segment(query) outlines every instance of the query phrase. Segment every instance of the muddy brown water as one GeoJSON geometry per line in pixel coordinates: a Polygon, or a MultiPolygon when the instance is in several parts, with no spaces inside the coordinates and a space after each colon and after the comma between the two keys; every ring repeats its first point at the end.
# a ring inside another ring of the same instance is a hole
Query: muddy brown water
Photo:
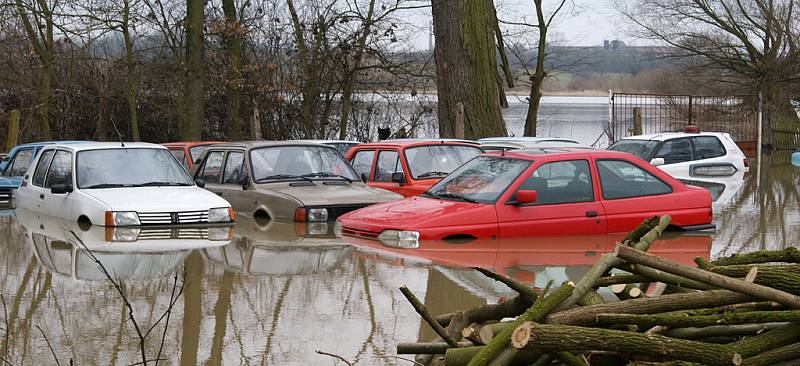
{"type": "MultiPolygon", "coordinates": [[[[344,364],[314,351],[332,352],[360,365],[411,365],[394,357],[397,342],[431,339],[432,335],[396,288],[405,284],[436,314],[492,302],[513,294],[463,266],[480,265],[538,286],[553,280],[578,279],[600,254],[613,248],[614,237],[542,238],[500,243],[483,242],[450,246],[438,243],[413,253],[389,250],[373,244],[350,245],[330,237],[330,227],[268,224],[243,219],[232,232],[177,230],[118,233],[136,242],[103,243],[109,233],[100,228],[81,230],[54,219],[28,213],[4,216],[0,220],[0,289],[4,302],[0,315],[0,357],[15,365],[56,364],[47,342],[63,366],[71,359],[78,365],[132,365],[143,360],[138,336],[118,293],[87,254],[65,234],[65,227],[75,231],[115,278],[121,282],[143,333],[168,309],[176,273],[186,273],[185,293],[174,302],[166,332],[161,321],[146,338],[144,353],[148,361],[156,358],[161,347],[161,364],[170,365],[329,365],[344,364]]],[[[800,167],[790,165],[788,152],[763,156],[760,177],[754,160],[750,172],[739,181],[708,185],[720,196],[713,209],[718,231],[711,235],[672,235],[659,242],[652,251],[688,264],[694,256],[715,257],[762,249],[778,249],[800,243],[800,167]]]]}

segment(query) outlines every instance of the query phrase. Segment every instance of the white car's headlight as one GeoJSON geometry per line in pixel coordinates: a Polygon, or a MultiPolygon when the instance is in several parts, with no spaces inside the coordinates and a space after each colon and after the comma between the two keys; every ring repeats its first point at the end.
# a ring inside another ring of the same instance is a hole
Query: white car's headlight
{"type": "Polygon", "coordinates": [[[110,228],[106,230],[112,230],[111,241],[114,242],[132,242],[137,240],[140,233],[140,228],[130,227],[124,228],[110,228]]]}
{"type": "Polygon", "coordinates": [[[384,245],[394,247],[410,249],[417,248],[419,247],[419,232],[415,231],[397,230],[384,230],[379,234],[378,238],[384,245]]]}
{"type": "Polygon", "coordinates": [[[211,223],[229,222],[233,221],[234,214],[232,209],[228,207],[222,207],[220,208],[213,208],[209,209],[208,218],[208,222],[211,223]]]}
{"type": "Polygon", "coordinates": [[[140,225],[140,221],[137,212],[133,211],[105,211],[105,226],[136,226],[140,225]]]}
{"type": "Polygon", "coordinates": [[[307,208],[307,220],[310,222],[319,222],[328,220],[328,210],[325,208],[307,208]]]}
{"type": "Polygon", "coordinates": [[[338,238],[341,238],[342,236],[342,229],[343,227],[340,221],[336,220],[334,224],[333,231],[334,235],[338,238]]]}

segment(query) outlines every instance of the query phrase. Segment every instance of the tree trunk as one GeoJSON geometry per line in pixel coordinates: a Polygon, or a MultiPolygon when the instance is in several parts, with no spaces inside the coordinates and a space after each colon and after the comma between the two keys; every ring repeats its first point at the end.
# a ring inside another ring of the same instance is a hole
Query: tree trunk
{"type": "Polygon", "coordinates": [[[186,31],[186,53],[185,106],[186,110],[185,118],[181,120],[180,133],[181,139],[189,141],[197,141],[202,139],[202,131],[204,123],[205,94],[204,37],[203,33],[205,0],[187,0],[186,31]]]}
{"type": "Polygon", "coordinates": [[[38,117],[39,135],[42,140],[51,140],[51,128],[49,120],[49,106],[52,83],[54,63],[53,43],[53,18],[51,9],[47,8],[47,2],[39,2],[40,7],[38,11],[33,7],[29,7],[23,4],[21,0],[16,0],[16,9],[24,30],[33,50],[38,57],[42,65],[37,93],[38,99],[34,108],[38,117]],[[33,18],[36,23],[31,23],[28,12],[36,12],[33,18]]]}
{"type": "Polygon", "coordinates": [[[342,107],[339,126],[339,139],[344,140],[347,138],[347,133],[349,117],[351,110],[351,100],[357,75],[360,68],[368,37],[370,32],[373,19],[375,0],[370,0],[366,17],[362,26],[361,32],[355,46],[355,53],[352,60],[352,67],[349,71],[344,83],[342,93],[342,107]]]}
{"type": "Polygon", "coordinates": [[[533,0],[536,9],[539,35],[537,50],[536,67],[533,75],[530,76],[531,87],[530,96],[530,102],[525,124],[524,132],[524,136],[537,136],[538,113],[541,96],[541,86],[546,75],[544,69],[544,63],[546,55],[546,47],[548,27],[548,23],[545,21],[542,4],[542,0],[533,0]]]}
{"type": "Polygon", "coordinates": [[[9,112],[8,128],[7,131],[6,147],[5,151],[10,151],[13,147],[17,145],[19,141],[20,121],[20,110],[15,109],[9,112]]]}
{"type": "Polygon", "coordinates": [[[472,139],[491,136],[507,136],[505,124],[501,117],[498,101],[498,92],[495,78],[496,72],[496,52],[494,38],[494,27],[489,20],[489,2],[485,0],[432,0],[433,22],[436,46],[434,52],[437,72],[438,109],[439,131],[440,137],[454,137],[458,102],[464,105],[465,126],[464,131],[465,138],[472,139]]]}
{"type": "Polygon", "coordinates": [[[237,11],[234,0],[222,0],[222,4],[226,25],[224,33],[224,38],[226,46],[227,72],[227,79],[225,84],[227,97],[227,111],[228,119],[226,136],[229,140],[238,141],[243,139],[244,135],[243,129],[244,123],[241,114],[241,108],[240,85],[242,81],[241,68],[241,36],[242,32],[240,23],[237,19],[237,11]]]}
{"type": "Polygon", "coordinates": [[[129,28],[130,0],[123,0],[123,16],[121,28],[126,50],[125,58],[127,82],[126,89],[126,98],[129,114],[129,120],[133,141],[141,141],[138,123],[138,105],[136,97],[136,81],[135,68],[136,62],[134,53],[135,49],[130,34],[129,28]]]}

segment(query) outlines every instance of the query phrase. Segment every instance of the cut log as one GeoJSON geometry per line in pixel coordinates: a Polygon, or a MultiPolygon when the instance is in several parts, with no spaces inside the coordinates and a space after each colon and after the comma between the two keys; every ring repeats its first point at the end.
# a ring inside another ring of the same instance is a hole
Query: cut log
{"type": "Polygon", "coordinates": [[[682,277],[673,275],[650,267],[639,265],[633,265],[628,263],[624,263],[616,267],[619,269],[631,272],[649,279],[653,282],[662,282],[674,286],[692,289],[705,290],[715,289],[714,287],[707,284],[692,280],[682,277]]]}
{"type": "Polygon", "coordinates": [[[647,277],[638,275],[630,274],[622,274],[620,275],[613,275],[599,278],[595,285],[597,287],[606,287],[617,284],[629,284],[647,282],[653,281],[647,277]]]}
{"type": "Polygon", "coordinates": [[[694,309],[711,308],[726,305],[749,302],[753,299],[746,295],[724,290],[711,290],[702,292],[671,294],[653,298],[642,298],[577,308],[554,313],[545,318],[545,323],[589,326],[596,325],[596,315],[606,313],[635,314],[649,314],[694,309]]]}
{"type": "MultiPolygon", "coordinates": [[[[472,358],[486,346],[472,346],[474,347],[454,348],[450,348],[446,350],[445,357],[445,366],[466,366],[472,358]]],[[[519,351],[514,354],[512,361],[512,364],[525,365],[531,364],[541,357],[542,353],[539,351],[519,351]]]]}
{"type": "Polygon", "coordinates": [[[581,306],[585,306],[601,304],[606,303],[602,296],[595,291],[589,291],[576,303],[581,306]]]}
{"type": "MultiPolygon", "coordinates": [[[[407,343],[399,343],[396,348],[397,354],[443,354],[450,348],[448,344],[444,342],[411,342],[407,343]]],[[[474,346],[471,342],[459,342],[459,347],[469,347],[474,346]]]]}
{"type": "Polygon", "coordinates": [[[770,366],[782,361],[786,361],[800,358],[800,343],[795,343],[772,350],[759,354],[759,355],[744,359],[742,365],[745,366],[770,366]]]}
{"type": "Polygon", "coordinates": [[[427,310],[427,309],[405,285],[399,288],[401,292],[411,304],[417,312],[433,329],[450,347],[454,348],[458,347],[458,344],[433,317],[427,310]]]}
{"type": "MultiPolygon", "coordinates": [[[[754,283],[767,286],[797,295],[800,295],[800,265],[746,265],[714,266],[710,265],[706,263],[700,265],[700,268],[722,275],[732,277],[745,277],[753,268],[758,267],[758,272],[754,283]]],[[[698,263],[704,263],[699,260],[698,263]]]]}
{"type": "Polygon", "coordinates": [[[640,264],[677,275],[685,277],[714,286],[738,292],[758,298],[775,301],[793,309],[800,309],[800,297],[789,293],[764,286],[750,283],[711,272],[691,267],[654,256],[636,249],[622,245],[618,245],[615,251],[618,257],[633,263],[640,264]]]}
{"type": "Polygon", "coordinates": [[[672,327],[703,327],[724,324],[732,325],[735,324],[781,322],[800,322],[800,311],[796,310],[787,310],[785,311],[761,311],[733,312],[702,316],[687,316],[683,314],[666,314],[644,315],[622,314],[598,314],[597,319],[597,325],[632,324],[636,325],[642,328],[648,328],[656,325],[660,325],[672,327]]]}
{"type": "MultiPolygon", "coordinates": [[[[474,323],[481,323],[493,320],[499,320],[504,318],[515,317],[522,313],[532,305],[531,301],[525,299],[520,296],[517,296],[507,301],[495,304],[482,305],[463,312],[465,318],[474,323]]],[[[454,313],[449,313],[436,316],[436,321],[444,327],[448,326],[451,319],[454,313]]]]}
{"type": "Polygon", "coordinates": [[[749,337],[730,345],[741,355],[746,358],[752,357],[760,353],[785,346],[800,341],[800,324],[796,323],[789,324],[763,333],[757,336],[749,337]]]}
{"type": "Polygon", "coordinates": [[[800,250],[794,247],[790,247],[783,250],[771,251],[759,251],[741,254],[735,254],[730,257],[718,259],[712,262],[713,265],[720,266],[743,264],[766,263],[776,262],[795,263],[800,263],[800,250]]]}
{"type": "Polygon", "coordinates": [[[670,329],[662,334],[669,337],[694,340],[702,340],[719,337],[751,336],[760,334],[764,332],[785,326],[787,323],[784,322],[780,323],[745,324],[733,325],[720,325],[704,327],[691,327],[670,329]]]}
{"type": "Polygon", "coordinates": [[[516,319],[512,322],[510,326],[504,329],[498,334],[474,356],[468,365],[471,366],[485,366],[492,360],[506,347],[511,334],[518,325],[528,321],[540,321],[551,311],[573,294],[574,284],[570,283],[565,283],[552,293],[536,301],[532,306],[516,319]]]}
{"type": "MultiPolygon", "coordinates": [[[[576,304],[588,291],[593,291],[598,280],[606,275],[610,269],[623,263],[623,261],[612,254],[604,254],[575,285],[575,290],[571,296],[559,306],[558,310],[565,310],[570,308],[576,304]]],[[[660,216],[658,225],[653,227],[640,237],[639,241],[634,244],[635,248],[646,251],[668,226],[671,219],[669,215],[660,216]]],[[[646,220],[633,231],[635,232],[644,226],[650,228],[655,217],[646,220]]],[[[635,238],[634,234],[629,237],[635,238]]]]}
{"type": "Polygon", "coordinates": [[[573,350],[599,350],[621,352],[633,354],[655,355],[666,360],[681,360],[716,365],[739,365],[741,361],[741,356],[727,346],[671,338],[658,335],[647,335],[639,333],[595,328],[587,328],[571,326],[538,324],[526,322],[515,329],[511,342],[514,347],[520,349],[540,349],[545,351],[554,350],[566,351],[573,350]]]}
{"type": "Polygon", "coordinates": [[[483,326],[480,327],[479,334],[480,341],[484,344],[488,344],[494,336],[498,334],[505,328],[511,324],[511,322],[499,322],[501,323],[496,323],[483,326]]]}
{"type": "Polygon", "coordinates": [[[530,287],[517,281],[510,278],[479,267],[471,267],[475,270],[488,277],[504,284],[521,295],[527,300],[531,302],[535,301],[539,295],[537,291],[530,287]]]}

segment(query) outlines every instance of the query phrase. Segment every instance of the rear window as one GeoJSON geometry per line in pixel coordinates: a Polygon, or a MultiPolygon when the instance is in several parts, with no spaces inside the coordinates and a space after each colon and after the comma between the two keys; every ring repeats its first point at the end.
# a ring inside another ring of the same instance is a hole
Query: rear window
{"type": "Polygon", "coordinates": [[[693,140],[695,151],[695,160],[714,158],[726,155],[726,151],[723,145],[716,136],[698,136],[693,138],[693,140]]]}
{"type": "Polygon", "coordinates": [[[655,149],[659,142],[660,141],[629,139],[620,140],[608,147],[609,150],[624,152],[634,155],[644,160],[649,160],[650,156],[652,156],[655,149]]]}

